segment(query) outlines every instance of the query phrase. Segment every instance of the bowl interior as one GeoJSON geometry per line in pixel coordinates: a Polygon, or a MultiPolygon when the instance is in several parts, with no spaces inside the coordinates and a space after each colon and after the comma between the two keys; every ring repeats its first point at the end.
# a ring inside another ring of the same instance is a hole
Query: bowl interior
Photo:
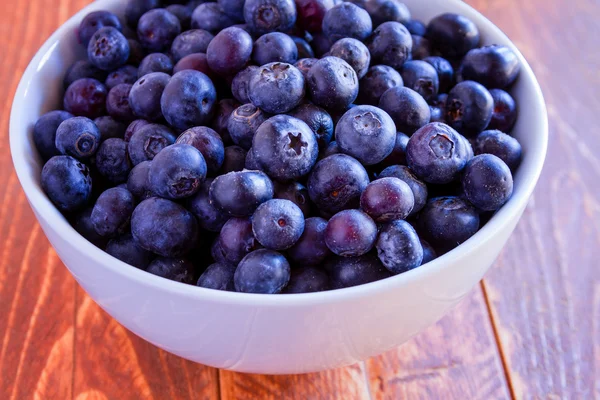
{"type": "Polygon", "coordinates": [[[85,56],[84,49],[78,43],[74,33],[82,18],[91,11],[105,9],[122,15],[122,0],[101,0],[93,3],[74,16],[56,31],[37,53],[25,72],[15,95],[10,119],[10,143],[13,160],[18,177],[29,201],[38,216],[57,228],[73,245],[83,249],[88,254],[129,279],[141,280],[146,284],[193,297],[208,297],[229,302],[248,301],[260,304],[287,304],[301,302],[312,302],[316,303],[340,300],[347,296],[367,295],[384,285],[401,286],[435,273],[446,265],[449,260],[468,256],[470,252],[487,241],[505,224],[518,217],[533,190],[541,171],[547,148],[547,119],[545,106],[540,88],[531,69],[521,54],[501,30],[472,8],[459,0],[403,0],[409,8],[414,18],[427,22],[433,17],[445,12],[453,12],[465,15],[476,23],[481,32],[483,44],[501,44],[511,47],[519,57],[522,65],[521,74],[511,91],[519,107],[519,117],[512,134],[522,143],[524,159],[515,177],[514,194],[510,201],[476,234],[466,242],[447,254],[415,270],[381,281],[356,287],[320,293],[280,296],[265,296],[214,291],[168,281],[128,266],[92,245],[75,231],[44,194],[40,185],[41,160],[37,154],[32,138],[32,130],[37,119],[46,112],[61,107],[63,91],[62,82],[64,73],[72,62],[85,56]]]}

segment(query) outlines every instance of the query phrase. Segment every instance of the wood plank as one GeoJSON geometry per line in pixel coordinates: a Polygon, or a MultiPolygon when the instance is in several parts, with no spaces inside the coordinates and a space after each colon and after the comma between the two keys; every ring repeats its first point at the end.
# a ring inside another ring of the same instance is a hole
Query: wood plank
{"type": "Polygon", "coordinates": [[[600,270],[597,259],[600,242],[600,156],[600,139],[596,129],[600,107],[599,85],[600,55],[598,50],[600,3],[593,0],[579,0],[564,4],[539,0],[524,1],[514,0],[469,0],[515,40],[531,64],[541,83],[548,107],[550,122],[550,145],[545,169],[532,201],[516,231],[493,270],[484,280],[484,288],[488,298],[501,349],[516,398],[548,398],[583,399],[600,398],[600,270]]]}
{"type": "Polygon", "coordinates": [[[74,308],[75,282],[50,247],[27,202],[14,173],[8,143],[8,125],[13,96],[21,76],[30,59],[45,39],[61,22],[57,7],[48,7],[50,0],[35,2],[12,2],[0,12],[0,31],[3,38],[3,61],[0,65],[0,92],[5,100],[0,107],[0,171],[0,228],[0,344],[0,399],[47,398],[67,399],[71,397],[73,364],[74,308]]]}
{"type": "Polygon", "coordinates": [[[504,399],[511,398],[492,329],[486,304],[479,286],[448,315],[439,322],[397,349],[366,361],[371,390],[374,399],[504,399]]]}
{"type": "Polygon", "coordinates": [[[221,400],[243,400],[247,399],[278,400],[284,399],[289,400],[297,399],[302,400],[309,399],[313,400],[346,399],[358,400],[363,399],[370,399],[369,391],[366,379],[364,362],[350,367],[310,374],[273,376],[254,374],[245,374],[226,371],[220,371],[221,400]]]}
{"type": "Polygon", "coordinates": [[[102,310],[78,286],[77,297],[78,302],[75,344],[75,371],[73,392],[75,399],[84,399],[90,397],[125,400],[126,399],[218,399],[218,381],[217,370],[190,362],[161,350],[130,332],[102,310]]]}

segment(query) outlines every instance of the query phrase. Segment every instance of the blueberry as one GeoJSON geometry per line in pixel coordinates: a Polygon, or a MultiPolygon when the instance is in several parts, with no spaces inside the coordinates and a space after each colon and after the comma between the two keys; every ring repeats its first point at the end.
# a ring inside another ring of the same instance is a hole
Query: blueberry
{"type": "Polygon", "coordinates": [[[291,270],[291,276],[288,284],[283,291],[283,293],[289,294],[318,292],[330,290],[331,287],[329,278],[326,272],[320,269],[313,267],[305,267],[303,268],[296,268],[291,270]]]}
{"type": "Polygon", "coordinates": [[[213,254],[213,258],[218,262],[223,262],[228,264],[237,265],[246,255],[261,247],[252,232],[252,224],[249,218],[230,218],[224,225],[219,234],[218,240],[218,244],[214,250],[218,250],[220,254],[213,254]]]}
{"type": "Polygon", "coordinates": [[[497,88],[503,89],[509,86],[515,81],[519,74],[520,70],[520,64],[516,55],[510,48],[500,45],[491,45],[470,50],[463,59],[459,72],[463,80],[472,80],[481,83],[488,89],[497,88]]]}
{"type": "Polygon", "coordinates": [[[235,172],[242,171],[245,166],[245,161],[247,156],[247,152],[242,147],[235,145],[225,147],[224,154],[224,159],[220,174],[226,174],[230,172],[235,172]]]}
{"type": "Polygon", "coordinates": [[[164,89],[170,80],[170,76],[165,73],[159,72],[153,72],[145,75],[135,82],[131,88],[129,94],[128,103],[134,115],[149,121],[157,121],[162,120],[161,99],[164,89]]]}
{"type": "Polygon", "coordinates": [[[151,163],[151,161],[142,161],[134,167],[131,170],[128,176],[127,183],[127,188],[137,199],[144,200],[150,197],[153,195],[150,189],[149,181],[148,177],[151,163]]]}
{"type": "Polygon", "coordinates": [[[132,86],[133,85],[124,83],[116,86],[111,89],[108,94],[106,104],[107,111],[109,115],[118,120],[128,122],[133,121],[135,117],[129,103],[129,96],[132,86]]]}
{"type": "Polygon", "coordinates": [[[432,261],[437,258],[437,255],[435,249],[427,242],[421,239],[420,241],[423,249],[423,256],[422,265],[432,261]]]}
{"type": "Polygon", "coordinates": [[[433,51],[431,44],[428,39],[421,36],[412,35],[412,41],[413,43],[411,51],[411,58],[414,60],[422,60],[432,55],[433,51]]]}
{"type": "Polygon", "coordinates": [[[304,85],[304,77],[300,71],[292,65],[285,63],[275,62],[264,65],[257,71],[251,75],[248,87],[248,97],[253,104],[268,113],[284,113],[289,111],[300,104],[305,94],[304,85]]]}
{"type": "Polygon", "coordinates": [[[273,185],[267,175],[259,171],[242,171],[238,172],[231,172],[217,177],[213,182],[210,189],[210,198],[213,205],[222,211],[232,216],[242,217],[251,215],[260,204],[273,198],[274,194],[274,190],[273,185]]]}
{"type": "Polygon", "coordinates": [[[407,166],[401,165],[393,165],[383,170],[379,176],[381,179],[390,177],[399,179],[407,184],[410,188],[413,194],[414,201],[414,205],[409,215],[409,216],[414,215],[424,207],[428,198],[428,189],[427,185],[417,178],[411,170],[407,166]]]}
{"type": "Polygon", "coordinates": [[[224,76],[231,76],[244,69],[252,56],[253,48],[252,38],[245,30],[235,27],[230,27],[219,32],[209,44],[206,53],[209,66],[214,72],[224,76]]]}
{"type": "Polygon", "coordinates": [[[418,230],[420,235],[432,245],[438,251],[442,253],[446,252],[458,246],[476,233],[479,228],[480,221],[478,213],[475,208],[465,201],[457,197],[448,196],[430,199],[420,214],[418,221],[418,230]]]}
{"type": "Polygon", "coordinates": [[[387,65],[399,70],[402,66],[409,58],[411,54],[413,44],[411,35],[408,31],[401,23],[392,21],[382,24],[374,30],[373,35],[367,40],[367,45],[374,63],[387,65]]]}
{"type": "Polygon", "coordinates": [[[439,81],[437,72],[435,68],[427,62],[420,60],[416,60],[412,61],[407,61],[402,67],[401,73],[404,85],[420,94],[424,99],[429,100],[433,98],[438,94],[439,88],[439,81]]]}
{"type": "Polygon", "coordinates": [[[253,139],[252,151],[257,162],[270,177],[279,181],[295,180],[305,175],[311,170],[317,159],[318,153],[318,146],[315,135],[304,121],[285,115],[278,115],[267,120],[259,127],[253,139]]]}
{"type": "Polygon", "coordinates": [[[493,98],[487,89],[479,83],[472,81],[464,81],[457,84],[450,92],[446,101],[446,119],[447,123],[463,135],[470,136],[474,136],[486,129],[492,117],[494,106],[493,98]]]}
{"type": "Polygon", "coordinates": [[[195,53],[184,57],[175,65],[173,69],[173,73],[177,73],[181,71],[188,70],[193,70],[204,73],[206,75],[210,78],[214,78],[214,73],[209,67],[206,55],[203,53],[195,53]]]}
{"type": "Polygon", "coordinates": [[[137,80],[137,76],[138,72],[136,67],[130,65],[126,65],[110,73],[107,77],[105,83],[106,86],[109,90],[120,84],[133,84],[137,80]]]}
{"type": "Polygon", "coordinates": [[[385,22],[394,21],[404,23],[410,20],[411,15],[407,6],[398,0],[368,0],[362,1],[351,1],[354,3],[365,9],[369,14],[372,20],[374,28],[385,22]]]}
{"type": "Polygon", "coordinates": [[[124,233],[128,230],[131,216],[135,207],[135,200],[132,194],[126,189],[115,187],[106,190],[99,196],[93,208],[91,216],[91,221],[97,233],[104,237],[113,237],[124,233]]]}
{"type": "Polygon", "coordinates": [[[384,177],[370,183],[362,194],[360,200],[361,209],[377,222],[387,222],[398,219],[404,219],[412,212],[415,202],[414,194],[409,185],[400,179],[393,177],[384,177]]]}
{"type": "Polygon", "coordinates": [[[107,72],[99,69],[92,64],[87,60],[78,60],[71,65],[65,74],[63,82],[64,87],[67,88],[74,82],[80,79],[85,78],[91,78],[103,82],[107,76],[107,72]]]}
{"type": "Polygon", "coordinates": [[[97,247],[104,250],[105,247],[108,241],[108,239],[98,234],[95,229],[91,219],[92,207],[89,207],[74,215],[70,220],[70,222],[75,230],[79,233],[86,239],[97,247]]]}
{"type": "Polygon", "coordinates": [[[109,181],[116,184],[125,182],[127,179],[131,169],[131,165],[127,150],[127,144],[123,139],[117,138],[109,138],[101,143],[95,157],[95,165],[98,172],[109,181]]]}
{"type": "Polygon", "coordinates": [[[245,160],[244,169],[251,170],[258,170],[262,171],[262,168],[258,163],[255,158],[251,148],[247,152],[245,160]]]}
{"type": "Polygon", "coordinates": [[[128,144],[128,151],[132,164],[136,165],[143,161],[151,160],[164,148],[174,143],[175,139],[170,129],[162,125],[156,124],[148,124],[139,129],[132,135],[128,144]]]}
{"type": "Polygon", "coordinates": [[[332,252],[340,256],[349,257],[361,256],[369,252],[374,246],[377,235],[377,227],[374,221],[363,211],[353,209],[340,211],[329,220],[324,235],[326,245],[332,252]]]}
{"type": "Polygon", "coordinates": [[[179,19],[174,15],[164,9],[153,9],[143,14],[140,18],[137,27],[137,36],[139,41],[143,47],[152,52],[161,52],[170,48],[174,40],[181,33],[181,25],[179,19]]]}
{"type": "Polygon", "coordinates": [[[33,132],[33,139],[37,149],[43,160],[47,160],[54,156],[61,154],[57,148],[55,142],[57,130],[61,123],[68,119],[73,118],[73,115],[65,111],[55,110],[57,111],[51,111],[41,116],[36,122],[33,132]]]}
{"type": "Polygon", "coordinates": [[[379,163],[387,157],[392,151],[394,147],[396,138],[396,131],[394,123],[391,117],[384,111],[376,107],[366,105],[355,107],[346,112],[339,121],[336,127],[336,141],[342,152],[350,155],[358,160],[364,165],[371,165],[379,163]]]}
{"type": "Polygon", "coordinates": [[[377,165],[380,169],[390,166],[395,165],[406,165],[406,148],[409,140],[408,136],[400,132],[399,131],[396,135],[394,147],[392,151],[382,162],[377,165]]]}
{"type": "Polygon", "coordinates": [[[326,12],[337,4],[337,0],[296,0],[295,2],[297,10],[297,25],[301,28],[311,33],[317,33],[322,31],[322,22],[326,12]]]}
{"type": "Polygon", "coordinates": [[[340,58],[347,62],[356,72],[358,79],[361,79],[367,73],[371,58],[368,48],[359,40],[351,38],[343,38],[333,44],[330,50],[330,55],[336,57],[340,58]]]}
{"type": "Polygon", "coordinates": [[[128,43],[130,48],[130,52],[129,57],[126,63],[132,66],[138,66],[143,59],[146,55],[146,50],[142,46],[136,39],[128,38],[128,43]]]}
{"type": "Polygon", "coordinates": [[[456,179],[466,164],[469,160],[470,156],[468,149],[471,145],[460,134],[446,124],[440,123],[430,123],[417,131],[410,139],[407,146],[407,164],[416,175],[427,183],[442,184],[449,183],[456,179]]]}
{"type": "Polygon", "coordinates": [[[296,36],[291,37],[295,44],[296,48],[298,54],[297,59],[310,58],[314,58],[315,56],[314,52],[310,44],[304,39],[300,37],[296,36]]]}
{"type": "Polygon", "coordinates": [[[384,266],[393,274],[399,274],[411,270],[420,266],[423,260],[423,249],[418,236],[415,230],[408,222],[400,220],[394,220],[383,226],[379,235],[376,245],[378,257],[384,266]]]}
{"type": "Polygon", "coordinates": [[[216,0],[226,14],[231,18],[237,22],[241,22],[245,20],[244,19],[243,11],[245,0],[216,0]]]}
{"type": "Polygon", "coordinates": [[[260,244],[269,249],[276,250],[286,250],[296,243],[304,231],[304,217],[302,211],[296,204],[291,201],[283,199],[273,199],[261,204],[254,213],[252,217],[252,224],[253,234],[260,244]]]}
{"type": "Polygon", "coordinates": [[[460,57],[466,54],[470,50],[477,47],[480,41],[480,34],[476,25],[469,19],[461,15],[450,13],[446,13],[433,18],[428,24],[425,36],[431,41],[435,48],[441,52],[442,56],[447,57],[460,57]]]}
{"type": "Polygon", "coordinates": [[[228,99],[223,99],[218,102],[217,109],[214,117],[211,126],[221,137],[223,142],[230,145],[232,141],[229,132],[228,127],[228,123],[230,118],[233,113],[240,105],[236,100],[230,98],[228,99]]]}
{"type": "Polygon", "coordinates": [[[152,253],[140,247],[133,238],[129,233],[113,239],[109,241],[106,247],[106,252],[112,256],[126,263],[139,269],[145,270],[155,256],[152,253]]]}
{"type": "Polygon", "coordinates": [[[258,127],[269,117],[261,110],[250,103],[239,107],[231,114],[228,123],[228,128],[232,141],[246,150],[252,148],[252,140],[258,127]]]}
{"type": "Polygon", "coordinates": [[[308,72],[313,65],[319,60],[315,58],[301,58],[301,59],[297,61],[294,65],[303,75],[306,81],[308,74],[308,72]]]}
{"type": "Polygon", "coordinates": [[[274,62],[280,62],[292,64],[296,62],[298,58],[298,50],[295,43],[290,36],[280,32],[273,32],[262,35],[255,41],[251,59],[258,65],[262,65],[274,62]]]}
{"type": "Polygon", "coordinates": [[[331,253],[325,242],[325,230],[327,226],[327,221],[319,217],[306,218],[304,231],[298,241],[288,251],[288,256],[293,263],[298,266],[316,266],[321,264],[331,253]]]}
{"type": "Polygon", "coordinates": [[[513,179],[509,168],[501,159],[491,154],[483,154],[473,157],[465,167],[462,179],[462,185],[466,198],[476,207],[485,211],[493,211],[497,210],[505,204],[511,196],[513,191],[513,179]]]}
{"type": "Polygon", "coordinates": [[[104,27],[94,33],[89,42],[87,49],[88,59],[93,65],[102,70],[109,71],[114,70],[124,65],[128,60],[130,53],[129,43],[123,34],[117,29],[113,27],[104,27]]]}
{"type": "Polygon", "coordinates": [[[285,199],[290,201],[297,205],[301,210],[305,217],[311,216],[311,205],[307,188],[299,182],[292,182],[284,183],[274,182],[274,197],[277,199],[285,199]]]}
{"type": "Polygon", "coordinates": [[[194,127],[184,132],[177,138],[176,143],[181,143],[190,145],[196,148],[203,156],[206,162],[207,166],[209,172],[214,173],[218,171],[223,164],[225,156],[224,146],[220,136],[212,129],[205,127],[194,127]]]}
{"type": "Polygon", "coordinates": [[[73,82],[67,89],[64,96],[63,103],[64,109],[71,114],[79,116],[84,116],[90,118],[95,118],[104,115],[106,110],[106,106],[107,88],[100,82],[91,78],[82,78],[73,82]]]}
{"type": "Polygon", "coordinates": [[[215,232],[219,232],[227,221],[229,217],[215,207],[210,201],[209,190],[214,179],[207,179],[201,186],[198,192],[188,200],[188,209],[197,217],[200,227],[208,231],[215,232]]]}
{"type": "Polygon", "coordinates": [[[309,177],[307,186],[311,200],[315,203],[320,210],[331,214],[336,213],[347,208],[358,207],[360,196],[370,181],[367,173],[363,166],[355,159],[344,154],[333,154],[318,162],[315,166],[309,177]]]}
{"type": "Polygon", "coordinates": [[[491,120],[486,129],[496,129],[508,133],[511,131],[516,121],[518,112],[516,103],[512,96],[503,90],[499,89],[491,89],[490,93],[493,99],[494,107],[491,120]]]}
{"type": "Polygon", "coordinates": [[[442,57],[434,56],[429,56],[422,60],[428,63],[436,70],[438,78],[439,84],[439,93],[447,93],[451,89],[454,84],[454,70],[450,62],[442,57]]]}
{"type": "Polygon", "coordinates": [[[308,104],[303,104],[290,111],[289,115],[300,120],[304,121],[315,134],[320,149],[325,149],[332,139],[334,131],[334,124],[332,118],[326,110],[315,105],[306,103],[308,104]]]}
{"type": "Polygon", "coordinates": [[[193,284],[194,278],[194,266],[190,261],[182,259],[176,258],[157,257],[147,267],[146,271],[154,275],[174,281],[189,284],[193,284]]]}
{"type": "Polygon", "coordinates": [[[271,294],[280,293],[287,284],[290,278],[290,265],[283,255],[274,251],[265,249],[261,249],[248,254],[239,264],[234,276],[235,289],[239,292],[252,293],[271,294]]]}
{"type": "Polygon", "coordinates": [[[178,204],[166,199],[153,197],[143,201],[135,208],[131,220],[131,231],[137,243],[143,248],[164,257],[180,257],[185,255],[197,245],[198,239],[198,226],[194,215],[178,204]]]}
{"type": "Polygon", "coordinates": [[[316,57],[323,57],[329,50],[332,44],[328,36],[322,33],[318,33],[313,36],[313,40],[311,42],[311,46],[314,52],[316,57]]]}
{"type": "Polygon", "coordinates": [[[200,287],[211,289],[227,291],[235,291],[233,279],[236,267],[226,264],[216,263],[209,266],[201,275],[197,282],[197,286],[200,287]]]}
{"type": "Polygon", "coordinates": [[[319,161],[330,156],[330,155],[342,153],[336,141],[331,141],[324,150],[319,155],[319,161]]]}
{"type": "Polygon", "coordinates": [[[195,29],[202,29],[211,32],[218,32],[235,24],[235,21],[226,14],[219,4],[212,2],[206,2],[208,3],[201,4],[193,11],[191,19],[191,27],[195,29]]]}
{"type": "Polygon", "coordinates": [[[256,66],[251,65],[237,73],[233,80],[232,79],[231,90],[233,95],[240,103],[245,104],[250,102],[248,95],[248,89],[249,83],[251,76],[260,69],[256,66]]]}
{"type": "Polygon", "coordinates": [[[514,138],[498,130],[488,130],[479,134],[475,140],[474,146],[475,154],[492,154],[496,156],[506,163],[507,166],[513,171],[515,171],[521,162],[522,150],[520,143],[514,138]]]}
{"type": "Polygon", "coordinates": [[[193,8],[188,5],[180,4],[172,4],[168,6],[167,5],[166,10],[177,17],[179,20],[182,30],[183,31],[190,29],[192,12],[193,12],[193,8]]]}
{"type": "Polygon", "coordinates": [[[393,87],[399,86],[403,86],[403,81],[401,75],[395,70],[393,68],[386,65],[377,65],[371,67],[360,81],[358,99],[361,104],[378,105],[381,97],[385,91],[393,87]]]}
{"type": "Polygon", "coordinates": [[[334,257],[326,266],[327,271],[328,269],[332,289],[338,289],[361,285],[390,277],[391,275],[388,270],[384,267],[375,255],[370,254],[359,257],[334,257]]]}
{"type": "Polygon", "coordinates": [[[421,21],[413,19],[403,22],[403,24],[408,30],[411,34],[412,35],[425,36],[426,32],[426,26],[421,21]]]}
{"type": "Polygon", "coordinates": [[[326,12],[322,23],[323,33],[333,42],[346,37],[353,38],[360,40],[364,40],[371,35],[373,26],[371,18],[365,10],[351,3],[344,2],[338,4],[326,12]]]}
{"type": "Polygon", "coordinates": [[[175,73],[165,88],[161,100],[161,104],[163,115],[170,125],[178,129],[188,129],[194,126],[201,126],[208,122],[212,116],[216,99],[216,90],[211,80],[204,74],[200,72],[192,70],[186,70],[175,73]]]}
{"type": "Polygon", "coordinates": [[[148,74],[156,72],[160,72],[170,74],[173,72],[173,62],[171,58],[167,55],[162,53],[151,53],[145,57],[141,62],[138,68],[138,79],[148,74]]]}
{"type": "Polygon", "coordinates": [[[125,8],[125,18],[129,27],[133,29],[137,27],[140,17],[148,11],[156,8],[160,7],[160,0],[128,0],[127,4],[125,8]]]}
{"type": "Polygon", "coordinates": [[[358,79],[356,73],[348,63],[341,59],[336,57],[324,57],[315,63],[308,72],[307,81],[308,88],[312,101],[317,105],[329,109],[344,109],[354,102],[358,94],[358,79]]]}
{"type": "Polygon", "coordinates": [[[106,11],[95,11],[86,15],[80,24],[78,31],[79,42],[86,47],[95,32],[104,27],[113,27],[122,32],[122,26],[117,16],[110,12],[106,11]]]}
{"type": "Polygon", "coordinates": [[[160,151],[154,158],[150,167],[149,174],[149,182],[151,190],[156,194],[162,197],[174,200],[189,197],[198,192],[202,183],[206,179],[207,167],[204,157],[201,152],[193,146],[182,143],[178,143],[167,147],[160,151]]]}
{"type": "Polygon", "coordinates": [[[388,113],[394,121],[397,130],[405,133],[410,136],[417,130],[430,122],[431,114],[429,106],[420,94],[409,88],[397,86],[389,89],[382,95],[379,103],[379,107],[388,113]]]}
{"type": "Polygon", "coordinates": [[[135,133],[140,129],[145,126],[150,124],[150,122],[142,119],[137,119],[139,120],[135,120],[128,125],[125,131],[123,138],[126,142],[129,142],[134,133],[135,133]]]}
{"type": "Polygon", "coordinates": [[[200,29],[193,29],[181,33],[175,38],[172,44],[170,53],[172,56],[174,61],[177,62],[182,58],[188,55],[196,53],[206,53],[209,44],[214,37],[210,32],[200,29]]]}
{"type": "Polygon", "coordinates": [[[99,146],[101,138],[100,132],[92,120],[85,117],[75,117],[64,120],[58,127],[56,131],[55,145],[57,150],[62,154],[71,156],[81,160],[85,160],[93,156],[97,150],[99,146]]]}
{"type": "Polygon", "coordinates": [[[296,7],[293,0],[246,0],[244,4],[244,8],[243,12],[245,21],[249,29],[257,34],[262,34],[275,31],[286,31],[292,27],[296,22],[297,14],[296,7]]]}
{"type": "Polygon", "coordinates": [[[42,188],[54,205],[62,212],[71,212],[80,210],[86,206],[91,198],[92,182],[89,169],[83,164],[74,158],[69,156],[56,156],[49,159],[44,166],[41,173],[41,182],[42,188]]]}

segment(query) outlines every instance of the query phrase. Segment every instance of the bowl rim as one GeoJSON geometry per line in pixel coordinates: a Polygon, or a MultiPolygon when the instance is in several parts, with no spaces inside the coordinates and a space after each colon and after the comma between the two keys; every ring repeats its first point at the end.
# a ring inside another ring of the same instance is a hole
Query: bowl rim
{"type": "Polygon", "coordinates": [[[536,105],[541,112],[539,117],[539,148],[524,155],[529,159],[530,169],[521,172],[520,183],[510,200],[473,236],[453,250],[418,268],[382,280],[348,288],[312,293],[272,295],[231,292],[208,289],[165,279],[128,265],[98,248],[78,233],[50,201],[36,182],[27,173],[27,157],[22,157],[25,149],[21,126],[19,109],[24,106],[22,101],[39,66],[46,56],[61,39],[79,25],[79,21],[89,12],[105,8],[116,0],[99,0],[88,5],[66,21],[44,43],[31,60],[20,81],[14,97],[10,115],[9,134],[12,159],[19,180],[28,200],[39,218],[43,218],[48,224],[61,233],[62,237],[81,252],[96,259],[102,266],[127,279],[133,280],[142,285],[189,298],[226,304],[243,304],[248,306],[287,307],[332,304],[374,295],[383,291],[394,290],[428,278],[449,267],[458,260],[465,259],[488,242],[500,231],[520,216],[534,190],[542,170],[548,146],[548,123],[546,107],[540,86],[530,66],[511,40],[499,28],[471,6],[460,0],[449,0],[456,12],[473,20],[478,27],[484,26],[496,37],[501,38],[516,54],[521,64],[521,78],[525,75],[533,82],[536,105]]]}

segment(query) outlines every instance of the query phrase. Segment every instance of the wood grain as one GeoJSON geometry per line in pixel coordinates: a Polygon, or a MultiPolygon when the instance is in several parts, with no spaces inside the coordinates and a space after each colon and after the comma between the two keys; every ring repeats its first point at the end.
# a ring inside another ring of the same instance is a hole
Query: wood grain
{"type": "Polygon", "coordinates": [[[569,399],[585,399],[600,398],[600,271],[598,260],[600,237],[600,137],[597,133],[600,79],[600,54],[598,50],[600,3],[592,0],[579,0],[568,3],[562,2],[504,0],[500,1],[469,1],[487,15],[515,41],[531,64],[539,79],[547,102],[550,124],[550,145],[546,165],[533,199],[517,229],[493,270],[483,281],[515,396],[520,399],[554,398],[569,399]]]}
{"type": "Polygon", "coordinates": [[[19,79],[32,55],[53,30],[90,0],[8,0],[0,13],[3,61],[0,65],[0,92],[5,100],[0,106],[0,256],[0,399],[196,399],[280,399],[284,398],[315,399],[345,398],[350,399],[497,399],[587,399],[600,398],[600,270],[597,258],[600,239],[600,138],[597,127],[600,107],[600,54],[598,50],[600,6],[597,0],[575,0],[569,3],[557,0],[466,0],[508,33],[530,62],[539,79],[547,101],[550,120],[550,144],[548,161],[533,199],[515,233],[493,269],[476,291],[447,317],[400,348],[352,367],[315,374],[284,376],[246,375],[212,369],[191,363],[160,350],[127,331],[94,304],[76,284],[48,244],[27,203],[12,168],[7,136],[11,102],[19,79]]]}

